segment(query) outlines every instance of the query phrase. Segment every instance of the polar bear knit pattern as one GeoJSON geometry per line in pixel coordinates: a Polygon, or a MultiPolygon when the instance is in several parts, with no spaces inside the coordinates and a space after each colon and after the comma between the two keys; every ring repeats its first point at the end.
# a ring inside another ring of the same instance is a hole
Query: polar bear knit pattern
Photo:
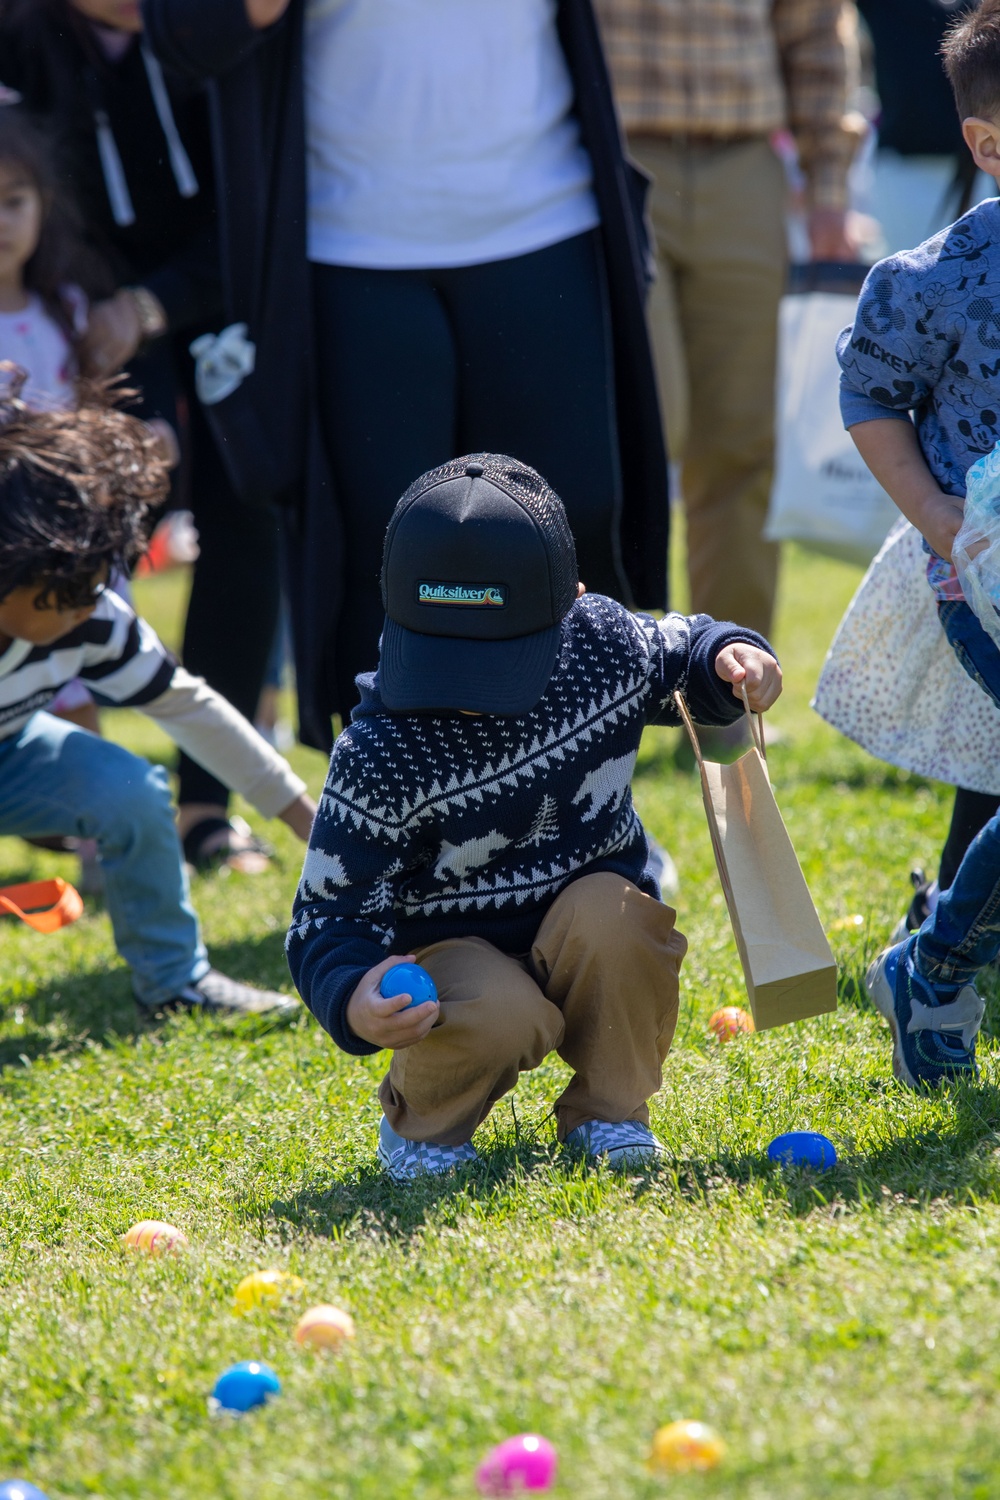
{"type": "Polygon", "coordinates": [[[680,688],[699,723],[727,724],[739,717],[742,707],[713,668],[724,645],[743,640],[769,650],[768,642],[749,630],[701,616],[668,615],[661,621],[635,614],[602,595],[585,595],[563,620],[560,653],[547,690],[534,709],[517,717],[389,713],[380,702],[377,673],[359,678],[363,701],[334,747],[295,903],[286,949],[292,976],[307,1005],[343,1050],[359,1055],[379,1050],[350,1032],[345,1015],[350,995],[367,970],[392,953],[407,953],[448,938],[479,936],[507,953],[527,953],[548,907],[571,881],[602,870],[616,872],[653,896],[659,894],[644,873],[647,839],[632,804],[631,779],[643,728],[649,723],[678,724],[673,695],[680,688]]]}

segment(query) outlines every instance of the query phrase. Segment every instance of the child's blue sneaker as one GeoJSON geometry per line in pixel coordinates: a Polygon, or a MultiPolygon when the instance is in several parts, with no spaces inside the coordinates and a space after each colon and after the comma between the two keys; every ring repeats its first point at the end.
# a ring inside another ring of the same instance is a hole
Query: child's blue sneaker
{"type": "Polygon", "coordinates": [[[409,1141],[395,1133],[384,1116],[380,1125],[377,1158],[390,1178],[396,1183],[404,1183],[426,1175],[440,1175],[468,1162],[478,1160],[478,1154],[470,1142],[457,1146],[440,1145],[435,1143],[409,1141]]]}
{"type": "Polygon", "coordinates": [[[664,1155],[665,1148],[646,1125],[634,1121],[612,1122],[593,1120],[582,1123],[567,1134],[564,1144],[571,1148],[582,1149],[590,1159],[605,1158],[612,1168],[621,1169],[654,1163],[664,1155]]]}
{"type": "Polygon", "coordinates": [[[873,1004],[889,1022],[893,1035],[893,1066],[896,1077],[911,1088],[964,1078],[976,1081],[975,1040],[984,1015],[984,1002],[971,984],[963,986],[947,1003],[940,1003],[933,986],[916,971],[913,962],[913,938],[885,950],[871,965],[866,976],[866,987],[873,1004]]]}

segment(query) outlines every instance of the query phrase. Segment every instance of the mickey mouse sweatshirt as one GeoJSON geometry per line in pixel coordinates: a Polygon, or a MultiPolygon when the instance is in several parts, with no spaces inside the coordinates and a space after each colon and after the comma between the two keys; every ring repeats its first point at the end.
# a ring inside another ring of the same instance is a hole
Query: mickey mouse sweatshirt
{"type": "MultiPolygon", "coordinates": [[[[964,498],[967,469],[1000,441],[1000,200],[986,200],[946,229],[912,250],[898,253],[875,265],[864,282],[853,327],[845,328],[837,343],[841,368],[841,410],[845,428],[878,419],[914,420],[925,460],[943,492],[964,498]]],[[[954,567],[924,545],[930,554],[927,576],[939,599],[962,599],[954,567]]]]}
{"type": "Polygon", "coordinates": [[[722,647],[741,640],[771,650],[756,632],[701,616],[668,615],[658,622],[598,594],[577,600],[563,622],[560,652],[548,688],[534,710],[516,717],[389,713],[380,700],[377,673],[358,678],[363,700],[334,747],[299,886],[286,947],[292,976],[307,1005],[341,1048],[358,1056],[379,1050],[351,1033],[345,1015],[349,998],[366,971],[392,953],[408,953],[442,939],[475,935],[510,953],[527,953],[547,908],[571,881],[598,871],[616,872],[656,898],[659,890],[645,871],[649,847],[631,798],[631,778],[645,725],[679,723],[672,694],[681,689],[697,722],[720,725],[732,723],[744,710],[713,668],[722,647]]]}

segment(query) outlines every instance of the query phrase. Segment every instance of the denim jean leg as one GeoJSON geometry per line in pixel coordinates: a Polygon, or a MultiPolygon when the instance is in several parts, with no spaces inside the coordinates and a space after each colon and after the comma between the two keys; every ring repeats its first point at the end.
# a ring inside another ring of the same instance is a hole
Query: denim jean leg
{"type": "Polygon", "coordinates": [[[918,972],[933,985],[960,985],[971,981],[979,970],[996,959],[1000,951],[1000,817],[998,813],[979,833],[965,854],[952,885],[940,895],[935,911],[921,927],[915,941],[914,959],[918,972]]]}
{"type": "Polygon", "coordinates": [[[194,913],[176,831],[166,771],[46,713],[38,713],[19,734],[0,743],[0,833],[31,837],[56,833],[96,839],[105,876],[107,906],[119,952],[131,968],[136,995],[148,1006],[160,1005],[207,972],[209,965],[194,913]]]}
{"type": "Polygon", "coordinates": [[[943,601],[938,605],[939,620],[954,651],[965,671],[1000,708],[1000,650],[981,624],[971,607],[963,601],[943,601]]]}

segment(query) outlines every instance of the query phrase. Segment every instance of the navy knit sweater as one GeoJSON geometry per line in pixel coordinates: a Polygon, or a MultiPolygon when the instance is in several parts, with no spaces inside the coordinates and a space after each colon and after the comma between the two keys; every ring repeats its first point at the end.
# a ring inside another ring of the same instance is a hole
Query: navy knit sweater
{"type": "Polygon", "coordinates": [[[358,678],[364,699],[334,747],[295,904],[286,950],[292,976],[307,1005],[341,1048],[359,1056],[380,1050],[352,1034],[346,1022],[347,1002],[364,973],[391,953],[408,953],[444,938],[478,935],[508,953],[527,953],[548,906],[571,881],[598,871],[614,871],[657,897],[656,885],[643,874],[648,854],[645,835],[632,804],[630,783],[643,728],[649,723],[678,724],[672,693],[681,688],[698,723],[729,724],[744,710],[713,669],[720,649],[739,640],[771,649],[755,632],[700,616],[669,615],[658,623],[600,595],[586,595],[573,606],[562,625],[562,646],[549,687],[533,711],[516,717],[392,714],[380,702],[377,673],[358,678]]]}

